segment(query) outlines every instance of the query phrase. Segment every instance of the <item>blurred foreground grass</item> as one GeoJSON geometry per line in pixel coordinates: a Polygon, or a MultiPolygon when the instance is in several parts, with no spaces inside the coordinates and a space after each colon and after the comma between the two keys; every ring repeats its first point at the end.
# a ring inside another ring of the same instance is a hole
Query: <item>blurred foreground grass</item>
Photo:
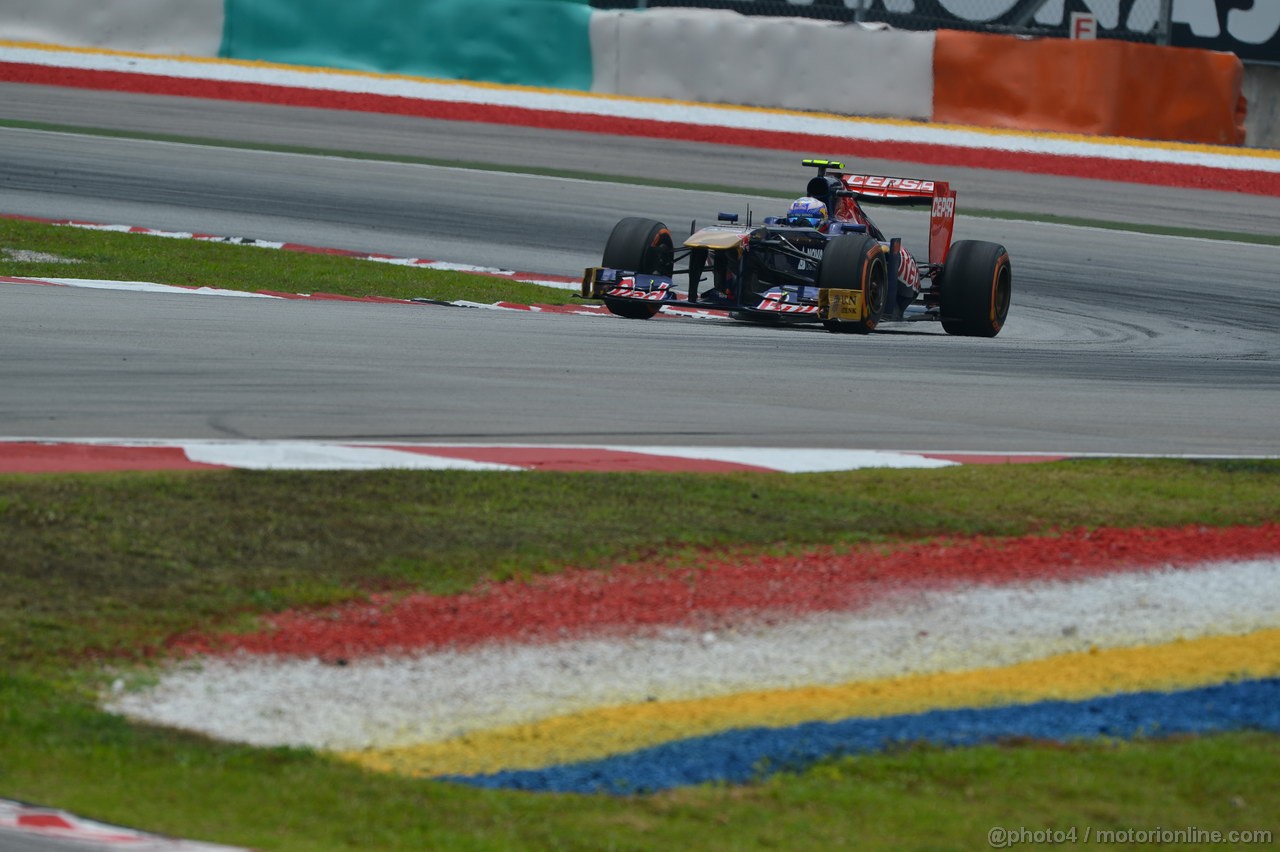
{"type": "Polygon", "coordinates": [[[0,665],[54,669],[87,657],[137,656],[176,632],[257,612],[334,602],[376,589],[409,588],[448,593],[491,579],[634,560],[694,560],[705,551],[781,550],[942,535],[1013,535],[1079,527],[1256,523],[1280,517],[1280,462],[1194,462],[1170,460],[1083,460],[1029,465],[969,466],[924,471],[870,470],[823,474],[502,473],[453,471],[295,472],[184,472],[0,477],[0,536],[5,587],[0,602],[0,665]]]}
{"type": "Polygon", "coordinates": [[[96,710],[96,692],[113,667],[132,666],[177,630],[249,624],[254,614],[350,599],[378,589],[462,590],[484,580],[651,558],[696,564],[706,552],[744,554],[969,534],[1010,535],[1083,527],[1254,524],[1280,518],[1280,462],[1086,460],[1040,464],[792,475],[747,473],[724,475],[457,472],[209,472],[0,476],[0,795],[73,809],[83,815],[157,831],[268,850],[567,849],[984,849],[991,827],[1046,829],[1196,827],[1208,830],[1275,830],[1280,809],[1280,736],[1244,732],[1193,739],[1060,745],[1026,742],[950,751],[928,748],[843,759],[742,787],[709,786],[644,797],[574,796],[492,791],[368,773],[306,750],[253,748],[130,723],[96,710]]]}

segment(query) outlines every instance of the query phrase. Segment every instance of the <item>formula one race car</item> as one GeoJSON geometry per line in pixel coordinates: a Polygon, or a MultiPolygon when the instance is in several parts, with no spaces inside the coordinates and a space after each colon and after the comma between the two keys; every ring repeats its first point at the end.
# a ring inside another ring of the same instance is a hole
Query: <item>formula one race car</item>
{"type": "Polygon", "coordinates": [[[692,231],[678,248],[664,223],[641,218],[625,218],[615,226],[606,244],[601,266],[585,269],[581,290],[583,298],[601,299],[610,312],[631,319],[650,319],[666,304],[728,311],[733,318],[770,322],[821,323],[828,331],[864,334],[889,321],[940,321],[947,334],[994,338],[1004,325],[1012,293],[1012,270],[1007,250],[996,243],[964,240],[952,243],[956,194],[946,182],[845,173],[840,162],[807,158],[802,164],[818,171],[785,217],[765,217],[760,225],[738,223],[739,215],[720,212],[717,224],[692,231]],[[927,263],[919,263],[903,246],[900,237],[887,238],[862,210],[862,203],[931,206],[927,263]],[[677,279],[688,280],[683,296],[678,292],[677,279]]]}

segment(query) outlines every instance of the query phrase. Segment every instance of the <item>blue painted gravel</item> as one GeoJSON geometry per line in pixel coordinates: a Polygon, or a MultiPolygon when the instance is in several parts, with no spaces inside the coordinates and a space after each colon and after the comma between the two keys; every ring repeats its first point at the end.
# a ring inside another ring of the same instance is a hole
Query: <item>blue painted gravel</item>
{"type": "Polygon", "coordinates": [[[1063,741],[1100,738],[1159,737],[1250,729],[1280,732],[1280,678],[1239,682],[1173,693],[1147,692],[1104,697],[1078,702],[1056,701],[986,709],[943,710],[873,719],[857,718],[834,723],[808,723],[783,729],[751,728],[671,743],[605,759],[532,770],[510,771],[478,776],[447,776],[450,780],[481,787],[553,792],[635,794],[713,782],[745,783],[777,772],[799,770],[831,757],[880,751],[898,744],[925,743],[948,747],[969,746],[1011,738],[1063,741]]]}

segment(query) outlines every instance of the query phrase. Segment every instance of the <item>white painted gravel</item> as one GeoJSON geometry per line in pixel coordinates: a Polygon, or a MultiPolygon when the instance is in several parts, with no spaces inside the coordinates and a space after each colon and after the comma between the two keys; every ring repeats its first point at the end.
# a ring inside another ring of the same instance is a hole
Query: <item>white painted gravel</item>
{"type": "Polygon", "coordinates": [[[239,657],[188,662],[164,672],[157,683],[137,691],[121,687],[105,699],[106,709],[137,719],[259,745],[289,745],[333,749],[397,746],[443,740],[469,732],[617,704],[725,695],[741,692],[1008,665],[1091,648],[1127,647],[1215,635],[1234,635],[1280,626],[1279,559],[1124,574],[1086,580],[904,594],[862,610],[803,617],[766,626],[757,621],[712,635],[699,630],[673,629],[640,638],[601,637],[536,646],[498,644],[465,651],[355,660],[342,667],[311,660],[239,657]]]}

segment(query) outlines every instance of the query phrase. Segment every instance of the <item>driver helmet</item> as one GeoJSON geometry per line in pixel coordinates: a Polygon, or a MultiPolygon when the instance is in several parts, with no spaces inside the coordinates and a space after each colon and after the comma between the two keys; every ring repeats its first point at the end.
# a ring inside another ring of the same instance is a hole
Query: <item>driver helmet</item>
{"type": "Polygon", "coordinates": [[[788,224],[819,228],[825,224],[828,216],[826,206],[822,201],[816,198],[806,196],[797,199],[791,203],[786,219],[788,224]]]}

